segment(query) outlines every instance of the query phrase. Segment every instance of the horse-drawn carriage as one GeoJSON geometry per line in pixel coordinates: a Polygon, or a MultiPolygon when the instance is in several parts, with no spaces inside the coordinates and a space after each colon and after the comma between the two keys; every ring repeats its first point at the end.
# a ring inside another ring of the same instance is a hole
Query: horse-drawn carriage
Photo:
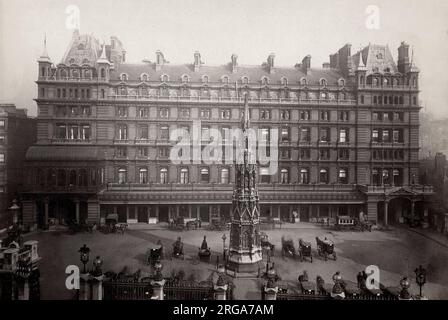
{"type": "Polygon", "coordinates": [[[207,262],[210,262],[211,258],[211,253],[210,246],[209,248],[206,240],[206,236],[204,236],[204,238],[198,253],[199,260],[207,262]]]}
{"type": "Polygon", "coordinates": [[[326,262],[328,258],[328,256],[332,256],[335,262],[337,258],[334,246],[334,243],[330,240],[326,238],[323,239],[323,240],[318,237],[316,237],[317,247],[319,256],[323,256],[326,262]]]}
{"type": "Polygon", "coordinates": [[[266,250],[270,256],[273,256],[274,254],[275,245],[269,242],[267,233],[261,232],[260,235],[260,241],[262,250],[266,250]]]}
{"type": "Polygon", "coordinates": [[[307,258],[309,258],[311,263],[313,262],[312,252],[311,243],[307,242],[306,243],[303,239],[299,239],[299,255],[302,262],[307,258]]]}
{"type": "Polygon", "coordinates": [[[296,258],[296,250],[294,246],[293,240],[289,238],[285,239],[284,237],[281,238],[282,246],[282,257],[290,256],[291,257],[294,259],[296,258]]]}
{"type": "Polygon", "coordinates": [[[197,229],[201,224],[200,220],[195,218],[185,218],[181,216],[173,219],[170,219],[169,226],[170,229],[183,231],[184,230],[197,229]]]}
{"type": "Polygon", "coordinates": [[[172,251],[171,258],[180,258],[183,260],[184,260],[184,256],[183,243],[180,238],[179,236],[175,243],[173,243],[173,247],[172,251]]]}
{"type": "Polygon", "coordinates": [[[211,230],[221,231],[229,229],[228,228],[228,224],[226,220],[221,217],[217,216],[213,217],[212,217],[210,221],[209,228],[211,230]]]}
{"type": "Polygon", "coordinates": [[[164,257],[163,246],[160,239],[156,245],[156,246],[150,248],[147,253],[147,263],[153,267],[155,267],[156,264],[161,262],[161,261],[164,257]]]}

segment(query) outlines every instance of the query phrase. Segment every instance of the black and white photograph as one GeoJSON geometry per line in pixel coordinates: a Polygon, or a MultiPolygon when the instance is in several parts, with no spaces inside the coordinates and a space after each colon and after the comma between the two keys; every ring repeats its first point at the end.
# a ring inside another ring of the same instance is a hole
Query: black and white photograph
{"type": "Polygon", "coordinates": [[[36,0],[0,1],[0,300],[79,300],[146,300],[151,305],[164,304],[153,300],[179,301],[165,311],[169,316],[276,315],[276,301],[303,300],[334,300],[367,301],[374,305],[385,301],[448,300],[448,2],[444,0],[317,0],[164,0],[36,0]],[[214,307],[192,307],[203,300],[218,300],[214,307]]]}

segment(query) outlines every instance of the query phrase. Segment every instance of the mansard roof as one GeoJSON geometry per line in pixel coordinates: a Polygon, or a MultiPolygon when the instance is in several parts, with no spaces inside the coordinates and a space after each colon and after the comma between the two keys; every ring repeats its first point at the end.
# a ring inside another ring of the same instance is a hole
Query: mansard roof
{"type": "Polygon", "coordinates": [[[360,65],[359,63],[360,55],[359,53],[361,52],[363,61],[367,72],[366,74],[381,73],[379,74],[389,73],[393,74],[398,72],[397,66],[387,45],[370,44],[350,57],[353,62],[354,70],[358,69],[360,65]]]}
{"type": "Polygon", "coordinates": [[[66,65],[73,65],[73,64],[81,66],[87,64],[93,66],[101,55],[101,47],[99,42],[96,38],[91,35],[74,33],[70,44],[61,62],[66,65]]]}
{"type": "Polygon", "coordinates": [[[199,83],[203,83],[203,76],[208,76],[209,83],[222,83],[223,76],[229,77],[229,84],[241,83],[243,77],[249,77],[249,83],[253,83],[261,84],[263,77],[269,78],[269,84],[278,85],[282,85],[282,78],[286,78],[289,85],[298,84],[301,78],[307,78],[307,85],[319,85],[319,80],[323,78],[327,80],[328,85],[338,85],[338,81],[343,75],[338,70],[327,68],[310,68],[306,74],[299,68],[292,67],[288,68],[284,67],[276,67],[274,73],[270,73],[266,67],[253,65],[238,65],[237,69],[232,73],[231,65],[213,66],[202,65],[199,71],[194,71],[194,67],[192,64],[176,65],[166,64],[161,67],[160,70],[156,70],[154,64],[147,63],[141,64],[131,64],[127,63],[118,65],[115,69],[111,71],[111,80],[120,80],[120,75],[124,73],[128,75],[128,81],[140,81],[141,74],[145,73],[149,75],[149,81],[161,81],[162,75],[168,75],[170,82],[181,82],[182,76],[187,74],[190,78],[190,82],[199,83]]]}

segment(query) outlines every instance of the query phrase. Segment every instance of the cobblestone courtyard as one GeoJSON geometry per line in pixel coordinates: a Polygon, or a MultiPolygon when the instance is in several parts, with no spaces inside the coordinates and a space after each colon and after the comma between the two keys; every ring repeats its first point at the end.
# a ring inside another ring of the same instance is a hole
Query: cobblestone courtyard
{"type": "MultiPolygon", "coordinates": [[[[448,273],[445,268],[448,261],[448,248],[411,231],[399,228],[391,231],[355,232],[341,232],[329,231],[310,224],[303,223],[294,225],[287,224],[281,229],[267,230],[270,242],[276,246],[274,259],[276,269],[283,280],[296,281],[299,274],[307,270],[311,281],[315,281],[317,275],[322,276],[326,282],[331,282],[331,277],[336,271],[340,271],[345,279],[356,282],[356,275],[368,265],[377,265],[381,271],[381,282],[388,286],[397,286],[401,278],[406,275],[412,280],[411,292],[418,293],[418,288],[415,282],[413,271],[420,263],[428,269],[428,282],[424,288],[424,294],[433,299],[448,299],[448,273]],[[302,262],[281,256],[281,239],[282,235],[292,238],[297,249],[299,237],[312,243],[314,260],[302,262]],[[325,236],[334,241],[338,257],[337,261],[329,260],[325,262],[317,256],[315,236],[325,236]]],[[[118,273],[126,265],[131,272],[141,269],[143,273],[150,273],[150,269],[145,262],[146,252],[150,246],[161,240],[168,254],[172,244],[179,235],[184,243],[185,260],[168,259],[163,260],[163,272],[167,277],[174,270],[184,270],[188,278],[192,273],[199,281],[207,278],[215,272],[216,256],[222,254],[223,245],[222,234],[226,233],[228,243],[229,233],[204,230],[174,231],[159,228],[150,230],[134,228],[123,234],[104,234],[100,233],[68,235],[64,232],[40,232],[29,235],[25,238],[39,240],[39,253],[42,258],[40,263],[41,277],[41,291],[42,299],[71,299],[74,294],[65,288],[65,267],[71,264],[80,265],[78,250],[85,242],[91,249],[91,261],[99,254],[104,261],[103,271],[113,270],[118,273]],[[197,253],[204,234],[213,253],[211,264],[197,261],[197,253]]],[[[260,299],[261,279],[235,279],[236,288],[235,293],[237,299],[260,299]]]]}

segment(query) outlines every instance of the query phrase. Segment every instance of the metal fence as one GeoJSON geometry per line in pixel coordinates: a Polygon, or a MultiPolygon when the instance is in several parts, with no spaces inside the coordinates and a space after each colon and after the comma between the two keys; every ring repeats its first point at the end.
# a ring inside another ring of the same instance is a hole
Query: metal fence
{"type": "MultiPolygon", "coordinates": [[[[213,282],[209,281],[201,282],[183,280],[181,281],[175,281],[171,279],[165,279],[166,281],[163,290],[165,300],[214,300],[214,287],[213,282]]],[[[150,281],[127,282],[117,281],[105,281],[103,284],[104,296],[104,300],[149,300],[154,292],[150,281]]],[[[227,292],[227,299],[233,299],[233,286],[229,285],[227,292]]]]}

